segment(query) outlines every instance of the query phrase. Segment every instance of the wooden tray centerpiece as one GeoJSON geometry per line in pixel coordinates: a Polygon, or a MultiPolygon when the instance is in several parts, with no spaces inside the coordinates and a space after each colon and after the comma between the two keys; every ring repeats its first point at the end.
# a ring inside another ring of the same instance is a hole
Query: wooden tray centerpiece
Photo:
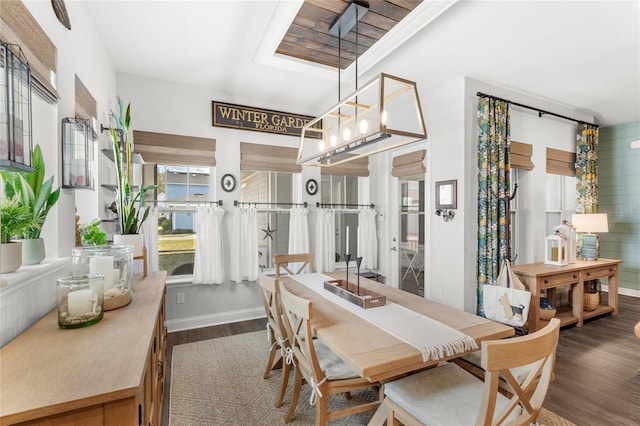
{"type": "Polygon", "coordinates": [[[337,280],[324,281],[324,288],[348,301],[365,309],[380,306],[384,306],[386,303],[386,297],[366,289],[360,289],[359,295],[358,293],[356,284],[340,279],[335,279],[337,280]]]}
{"type": "Polygon", "coordinates": [[[324,288],[352,303],[364,309],[386,305],[386,297],[367,289],[360,289],[359,281],[360,277],[359,271],[362,260],[362,257],[355,258],[358,271],[357,276],[357,283],[348,282],[349,275],[348,270],[349,259],[350,255],[346,253],[345,257],[347,265],[346,280],[339,279],[324,281],[324,288]]]}

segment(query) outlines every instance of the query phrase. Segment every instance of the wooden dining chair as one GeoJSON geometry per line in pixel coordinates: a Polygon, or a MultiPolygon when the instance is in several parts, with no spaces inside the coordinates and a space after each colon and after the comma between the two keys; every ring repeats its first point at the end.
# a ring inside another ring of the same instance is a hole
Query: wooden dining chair
{"type": "Polygon", "coordinates": [[[274,261],[276,268],[276,277],[279,278],[284,271],[289,275],[298,275],[304,272],[307,266],[309,273],[313,271],[313,253],[302,253],[300,254],[274,255],[274,261]]]}
{"type": "Polygon", "coordinates": [[[286,330],[283,322],[281,306],[280,307],[279,285],[276,279],[265,275],[261,273],[259,280],[264,305],[267,318],[267,329],[269,336],[270,346],[268,360],[263,376],[264,379],[269,378],[271,371],[281,364],[282,368],[281,384],[279,393],[276,400],[275,407],[282,407],[288,382],[291,366],[284,361],[287,346],[289,347],[286,330]]]}
{"type": "Polygon", "coordinates": [[[285,320],[285,326],[291,347],[290,358],[294,365],[294,386],[290,408],[285,418],[287,424],[293,419],[303,381],[311,386],[311,397],[310,402],[316,406],[316,425],[325,425],[327,421],[375,409],[379,406],[382,395],[382,385],[370,382],[366,379],[361,377],[325,345],[318,339],[313,339],[311,326],[312,316],[312,303],[289,292],[283,285],[280,294],[285,320]],[[350,399],[349,391],[367,388],[380,385],[379,396],[376,401],[350,406],[336,411],[328,412],[328,397],[345,392],[350,399]]]}
{"type": "Polygon", "coordinates": [[[397,425],[399,421],[406,425],[513,425],[526,425],[536,422],[547,392],[553,369],[555,354],[559,336],[560,321],[554,317],[546,327],[530,335],[502,340],[482,342],[482,367],[485,371],[484,383],[455,364],[449,363],[385,384],[383,403],[387,412],[387,425],[397,425]],[[521,383],[514,377],[511,370],[530,364],[535,366],[521,383]],[[511,398],[504,397],[498,390],[501,374],[514,392],[511,398]]]}

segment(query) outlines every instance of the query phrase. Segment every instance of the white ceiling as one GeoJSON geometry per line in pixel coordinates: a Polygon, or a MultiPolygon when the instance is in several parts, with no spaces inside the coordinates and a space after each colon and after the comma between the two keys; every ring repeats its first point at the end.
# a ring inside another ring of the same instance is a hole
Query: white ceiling
{"type": "MultiPolygon", "coordinates": [[[[405,25],[383,39],[382,47],[361,58],[360,74],[369,70],[391,72],[416,81],[422,93],[426,93],[464,75],[594,115],[598,124],[611,125],[640,120],[640,1],[451,1],[426,2],[399,25],[405,25]]],[[[327,105],[327,99],[336,100],[337,71],[291,59],[274,56],[273,52],[299,7],[299,0],[133,1],[86,0],[86,6],[118,72],[215,89],[229,98],[219,100],[236,101],[250,94],[252,99],[264,99],[263,107],[277,109],[282,105],[295,106],[300,113],[318,115],[327,105]]],[[[352,68],[344,76],[343,84],[353,72],[352,68]]]]}

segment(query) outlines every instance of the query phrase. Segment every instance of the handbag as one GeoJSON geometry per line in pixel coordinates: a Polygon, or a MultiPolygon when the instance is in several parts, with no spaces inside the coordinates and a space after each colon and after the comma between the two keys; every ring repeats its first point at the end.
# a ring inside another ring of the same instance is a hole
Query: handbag
{"type": "Polygon", "coordinates": [[[496,285],[483,284],[483,299],[485,318],[493,320],[505,324],[517,327],[523,326],[527,321],[531,298],[531,293],[525,289],[525,287],[512,270],[509,260],[505,260],[502,268],[498,277],[496,285]]]}

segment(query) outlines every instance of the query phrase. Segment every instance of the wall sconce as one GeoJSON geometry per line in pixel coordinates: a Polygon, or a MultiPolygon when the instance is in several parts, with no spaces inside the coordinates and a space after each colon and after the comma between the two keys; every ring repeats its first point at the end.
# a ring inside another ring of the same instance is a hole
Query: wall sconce
{"type": "Polygon", "coordinates": [[[71,118],[64,118],[62,121],[62,163],[63,179],[62,184],[63,188],[84,189],[94,189],[94,142],[97,138],[90,120],[71,118]]]}
{"type": "Polygon", "coordinates": [[[435,213],[436,213],[437,216],[442,216],[444,221],[447,222],[453,220],[455,213],[453,210],[443,209],[445,210],[437,209],[435,213]]]}
{"type": "Polygon", "coordinates": [[[442,216],[444,221],[447,222],[453,220],[455,213],[453,210],[457,209],[457,180],[449,180],[447,181],[438,181],[435,185],[435,199],[436,215],[442,216]]]}
{"type": "Polygon", "coordinates": [[[0,42],[0,170],[33,172],[32,162],[31,105],[31,78],[30,69],[25,56],[19,46],[0,42]]]}

